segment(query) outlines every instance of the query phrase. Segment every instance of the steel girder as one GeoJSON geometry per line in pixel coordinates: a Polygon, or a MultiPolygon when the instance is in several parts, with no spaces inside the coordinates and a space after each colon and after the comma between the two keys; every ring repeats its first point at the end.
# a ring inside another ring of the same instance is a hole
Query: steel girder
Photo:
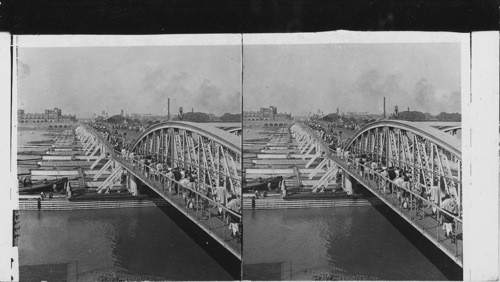
{"type": "Polygon", "coordinates": [[[357,154],[366,154],[382,161],[385,166],[395,166],[410,171],[414,176],[412,185],[422,185],[428,191],[436,179],[442,182],[443,188],[449,193],[455,194],[461,203],[461,153],[457,149],[455,144],[450,145],[446,145],[446,140],[438,140],[442,135],[437,137],[429,134],[420,134],[421,131],[404,128],[405,123],[397,127],[391,126],[391,124],[385,125],[379,122],[379,126],[366,127],[357,132],[354,136],[348,143],[345,149],[357,154]],[[380,146],[373,146],[372,140],[379,140],[380,146]],[[384,140],[389,140],[385,145],[384,140]]]}

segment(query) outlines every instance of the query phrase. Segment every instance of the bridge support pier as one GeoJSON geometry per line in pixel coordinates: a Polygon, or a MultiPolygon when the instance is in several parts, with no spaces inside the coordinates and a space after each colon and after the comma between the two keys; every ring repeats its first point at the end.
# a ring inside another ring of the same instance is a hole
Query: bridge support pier
{"type": "Polygon", "coordinates": [[[132,193],[132,195],[136,196],[138,195],[137,180],[135,176],[131,173],[127,171],[127,186],[128,190],[132,193]]]}
{"type": "Polygon", "coordinates": [[[352,181],[352,177],[344,171],[342,171],[342,186],[345,191],[346,191],[348,195],[352,195],[353,194],[352,181]]]}

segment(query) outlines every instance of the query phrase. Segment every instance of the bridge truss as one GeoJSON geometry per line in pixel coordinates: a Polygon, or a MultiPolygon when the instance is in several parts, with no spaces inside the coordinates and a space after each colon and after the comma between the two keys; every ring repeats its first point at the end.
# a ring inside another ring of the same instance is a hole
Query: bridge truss
{"type": "Polygon", "coordinates": [[[164,122],[151,127],[141,134],[132,146],[132,151],[139,155],[146,157],[154,156],[159,161],[165,163],[169,166],[183,168],[191,172],[195,178],[200,180],[204,187],[212,192],[218,186],[225,185],[233,194],[241,195],[241,146],[239,137],[223,130],[208,125],[185,122],[164,122]]]}

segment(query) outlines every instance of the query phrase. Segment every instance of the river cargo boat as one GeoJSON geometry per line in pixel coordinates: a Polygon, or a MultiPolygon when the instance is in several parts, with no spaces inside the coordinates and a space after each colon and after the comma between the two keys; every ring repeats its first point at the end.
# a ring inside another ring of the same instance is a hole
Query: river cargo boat
{"type": "Polygon", "coordinates": [[[312,192],[288,194],[282,198],[285,200],[318,200],[349,199],[363,199],[366,197],[360,194],[353,194],[351,195],[344,191],[328,191],[326,192],[315,192],[317,193],[312,192]]]}
{"type": "Polygon", "coordinates": [[[46,180],[39,182],[33,183],[29,185],[20,185],[19,190],[19,194],[34,194],[44,192],[57,192],[62,190],[65,186],[68,181],[68,177],[63,177],[65,178],[61,178],[52,180],[46,180]]]}
{"type": "Polygon", "coordinates": [[[275,189],[280,188],[280,184],[284,177],[280,176],[276,176],[274,177],[262,179],[259,179],[253,182],[249,182],[245,183],[242,189],[244,194],[245,193],[253,193],[255,190],[262,191],[268,190],[268,184],[271,183],[271,189],[275,189]]]}

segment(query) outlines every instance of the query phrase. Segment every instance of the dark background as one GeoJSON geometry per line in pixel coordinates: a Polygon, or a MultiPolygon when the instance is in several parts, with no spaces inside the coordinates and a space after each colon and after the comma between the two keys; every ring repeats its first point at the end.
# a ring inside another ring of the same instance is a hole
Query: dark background
{"type": "Polygon", "coordinates": [[[399,0],[395,1],[339,0],[334,1],[318,0],[251,0],[247,1],[229,0],[50,0],[0,0],[0,31],[6,31],[16,34],[123,34],[218,33],[309,32],[343,29],[347,30],[386,31],[398,30],[411,31],[449,31],[466,32],[482,30],[499,30],[499,1],[431,0],[419,1],[399,0]]]}

